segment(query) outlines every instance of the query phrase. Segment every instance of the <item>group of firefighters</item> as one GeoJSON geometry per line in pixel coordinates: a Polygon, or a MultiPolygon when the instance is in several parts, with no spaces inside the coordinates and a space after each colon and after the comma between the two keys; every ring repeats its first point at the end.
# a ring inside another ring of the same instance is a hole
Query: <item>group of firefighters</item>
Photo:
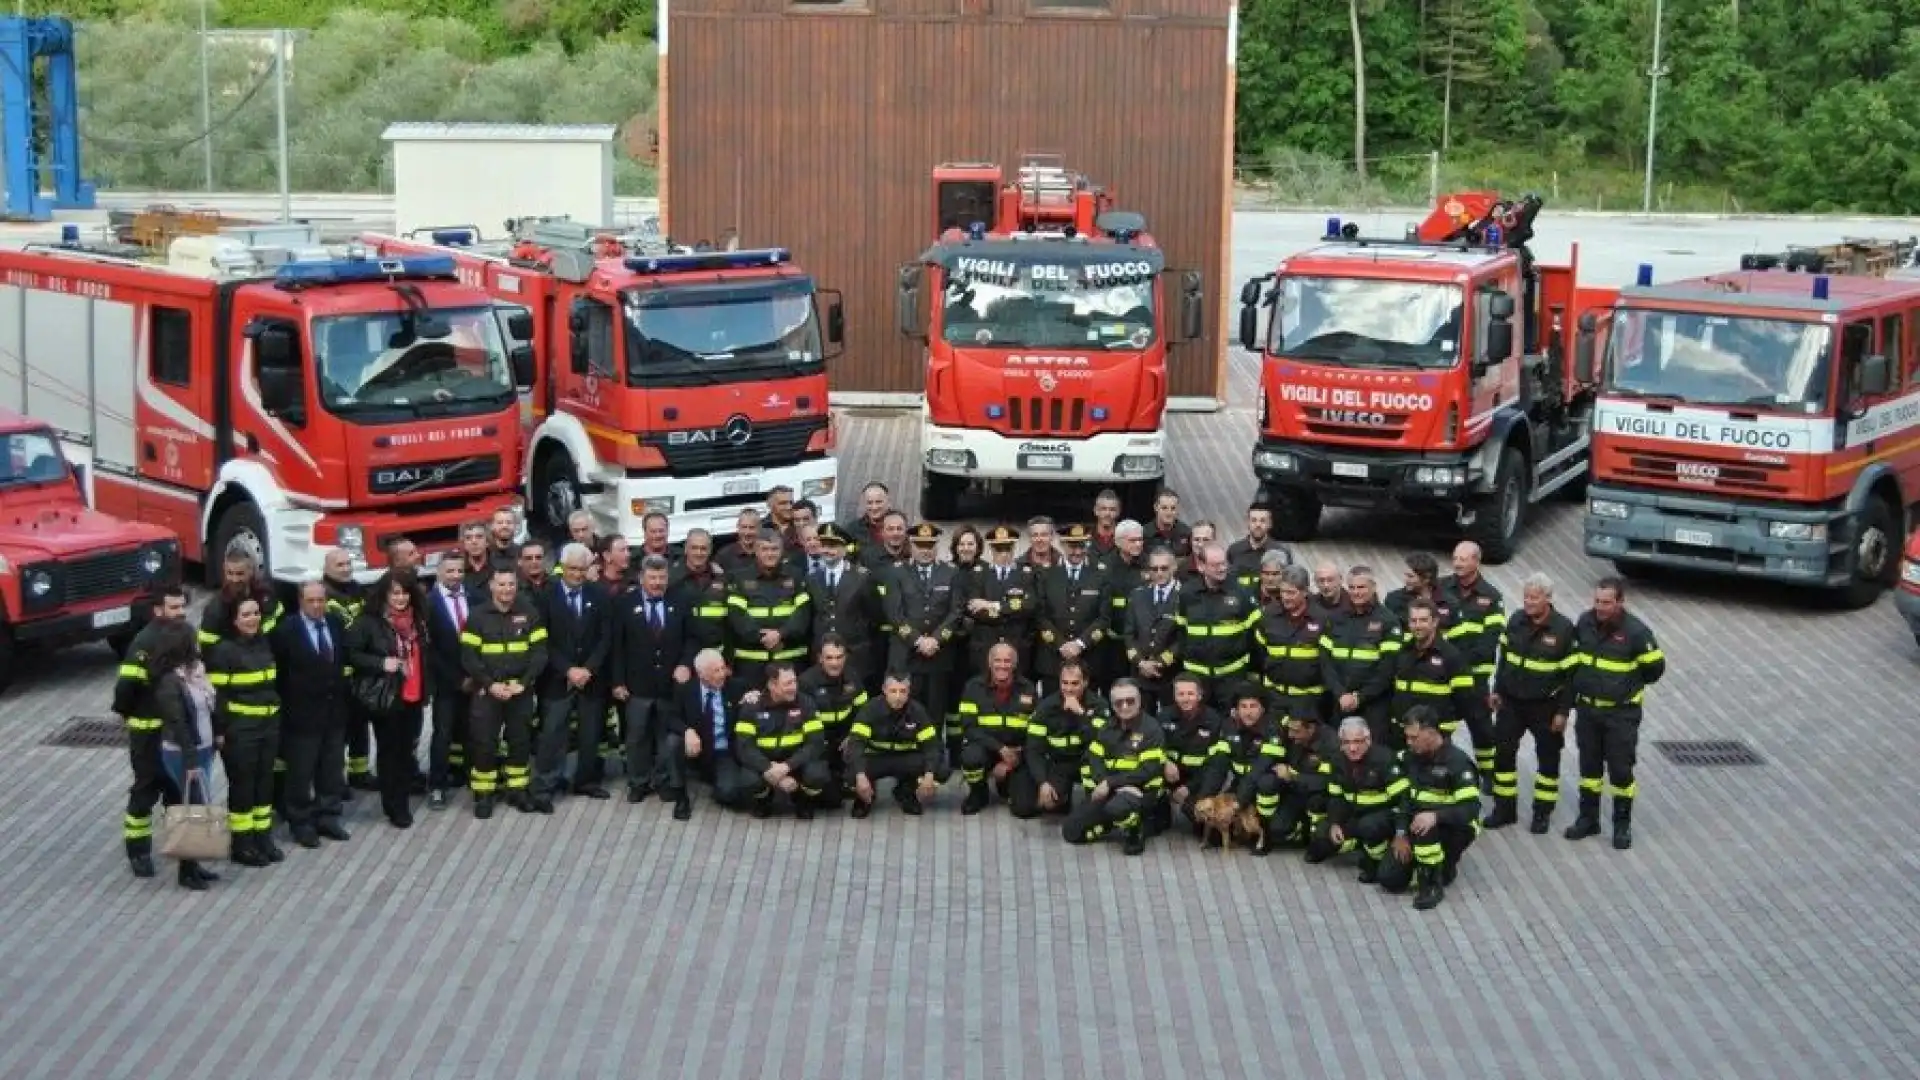
{"type": "MultiPolygon", "coordinates": [[[[630,802],[659,791],[683,821],[690,815],[689,776],[704,775],[719,802],[765,816],[786,810],[804,818],[851,800],[854,818],[871,814],[881,781],[894,779],[893,800],[912,815],[957,772],[969,816],[1002,801],[1021,819],[1059,813],[1072,844],[1116,834],[1128,855],[1177,823],[1212,844],[1244,834],[1253,853],[1297,847],[1310,863],[1355,853],[1362,881],[1416,894],[1417,908],[1437,906],[1475,836],[1520,821],[1516,753],[1525,735],[1535,742],[1530,831],[1545,834],[1560,796],[1560,755],[1571,723],[1580,755],[1579,800],[1567,839],[1599,835],[1603,792],[1611,798],[1613,847],[1630,847],[1640,710],[1666,663],[1652,631],[1626,609],[1622,583],[1602,578],[1577,621],[1555,608],[1551,580],[1531,574],[1513,611],[1481,573],[1478,548],[1459,544],[1448,577],[1426,553],[1408,556],[1401,587],[1383,596],[1372,568],[1302,567],[1274,536],[1267,507],[1248,508],[1244,538],[1224,546],[1211,524],[1182,522],[1176,493],[1162,492],[1150,522],[1121,521],[1119,499],[1102,492],[1090,526],[1035,518],[1020,532],[914,525],[871,483],[853,521],[819,524],[810,505],[776,490],[765,511],[743,512],[736,542],[720,550],[699,530],[671,553],[664,518],[648,518],[642,544],[596,539],[580,514],[557,566],[545,545],[512,543],[512,517],[473,526],[433,574],[438,587],[463,589],[460,684],[436,688],[430,773],[413,779],[440,809],[463,773],[478,817],[490,815],[504,769],[510,806],[550,813],[552,793],[602,797],[602,757],[623,758],[630,802]],[[571,781],[543,788],[531,754],[535,729],[565,725],[578,761],[571,781]],[[584,622],[581,596],[612,609],[607,623],[584,622]],[[462,699],[458,710],[439,707],[442,692],[462,699]],[[1472,755],[1451,740],[1465,725],[1472,755]]],[[[365,736],[348,735],[352,771],[365,772],[365,736]]],[[[387,553],[398,567],[418,560],[410,546],[387,553]]]]}

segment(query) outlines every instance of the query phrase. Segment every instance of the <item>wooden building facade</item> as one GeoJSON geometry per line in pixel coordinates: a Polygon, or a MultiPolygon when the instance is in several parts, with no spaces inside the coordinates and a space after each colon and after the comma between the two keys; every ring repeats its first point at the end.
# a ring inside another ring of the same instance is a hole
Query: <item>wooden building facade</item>
{"type": "Polygon", "coordinates": [[[946,161],[999,162],[1011,180],[1023,153],[1054,153],[1118,197],[1118,207],[1143,213],[1170,266],[1204,274],[1208,334],[1170,354],[1174,396],[1219,398],[1224,382],[1232,147],[1234,0],[661,0],[661,195],[666,228],[682,241],[719,237],[732,227],[747,246],[783,245],[826,286],[844,291],[848,348],[833,372],[836,391],[918,393],[923,382],[921,346],[898,335],[894,312],[896,272],[933,241],[933,168],[946,161]]]}

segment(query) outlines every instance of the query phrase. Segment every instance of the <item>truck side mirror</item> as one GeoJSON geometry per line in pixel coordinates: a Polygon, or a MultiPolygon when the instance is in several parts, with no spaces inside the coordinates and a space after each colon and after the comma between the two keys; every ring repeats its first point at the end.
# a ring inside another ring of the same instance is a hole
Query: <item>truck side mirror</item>
{"type": "Polygon", "coordinates": [[[1495,318],[1488,323],[1487,336],[1481,361],[1474,366],[1476,375],[1503,362],[1514,354],[1514,329],[1512,323],[1503,319],[1495,318]]]}
{"type": "Polygon", "coordinates": [[[1494,320],[1509,320],[1513,318],[1516,312],[1515,303],[1511,295],[1503,292],[1493,294],[1488,298],[1489,302],[1488,308],[1489,314],[1494,320]]]}
{"type": "Polygon", "coordinates": [[[1883,354],[1870,354],[1863,357],[1859,365],[1856,386],[1859,396],[1872,397],[1886,394],[1891,389],[1891,365],[1888,357],[1883,354]]]}
{"type": "Polygon", "coordinates": [[[898,288],[896,303],[896,321],[899,332],[907,338],[925,341],[927,331],[920,325],[919,312],[919,288],[921,280],[921,268],[913,263],[900,267],[897,278],[898,288]]]}
{"type": "Polygon", "coordinates": [[[526,312],[517,312],[508,316],[506,325],[509,336],[517,341],[526,342],[531,341],[534,335],[534,324],[531,314],[526,312]]]}
{"type": "Polygon", "coordinates": [[[521,344],[512,347],[508,353],[514,382],[517,389],[530,389],[534,383],[535,357],[533,345],[521,344]]]}
{"type": "Polygon", "coordinates": [[[826,358],[838,357],[844,351],[845,329],[844,301],[840,291],[833,289],[818,289],[815,294],[826,301],[825,326],[826,358]]]}
{"type": "Polygon", "coordinates": [[[1256,305],[1261,297],[1261,288],[1264,280],[1260,278],[1254,278],[1246,282],[1243,286],[1240,293],[1240,302],[1244,305],[1256,305]]]}
{"type": "Polygon", "coordinates": [[[297,366],[263,366],[258,371],[261,402],[263,409],[271,415],[292,420],[304,420],[301,369],[297,366]]]}
{"type": "Polygon", "coordinates": [[[1259,352],[1258,329],[1259,316],[1257,302],[1243,302],[1239,317],[1238,333],[1240,345],[1246,351],[1259,352]]]}

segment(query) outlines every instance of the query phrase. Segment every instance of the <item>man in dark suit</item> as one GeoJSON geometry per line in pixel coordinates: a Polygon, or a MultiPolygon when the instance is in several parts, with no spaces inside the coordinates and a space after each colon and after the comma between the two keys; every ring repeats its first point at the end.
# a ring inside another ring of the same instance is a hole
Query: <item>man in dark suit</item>
{"type": "Polygon", "coordinates": [[[680,686],[678,707],[666,712],[662,747],[668,787],[674,798],[674,819],[686,822],[691,816],[690,780],[696,776],[713,786],[715,802],[737,810],[751,804],[762,780],[739,763],[734,752],[735,729],[741,703],[750,695],[759,693],[733,677],[718,650],[706,649],[695,656],[695,679],[680,686]]]}
{"type": "Polygon", "coordinates": [[[694,658],[699,649],[688,605],[668,595],[670,564],[663,556],[647,555],[640,564],[638,587],[615,600],[611,620],[614,637],[610,686],[613,699],[621,704],[624,735],[628,802],[639,803],[655,788],[668,795],[666,761],[679,747],[664,747],[667,714],[678,706],[678,688],[691,680],[694,658]]]}
{"type": "Polygon", "coordinates": [[[610,652],[612,607],[602,586],[587,579],[593,555],[587,546],[571,542],[561,551],[561,577],[546,584],[542,609],[548,631],[547,667],[540,681],[541,723],[535,760],[535,809],[549,813],[553,797],[567,792],[566,759],[569,739],[574,733],[571,723],[577,716],[578,759],[571,791],[596,799],[609,798],[602,781],[601,743],[607,708],[605,666],[610,652]]]}
{"type": "Polygon", "coordinates": [[[1176,558],[1170,550],[1161,548],[1147,557],[1148,583],[1134,587],[1126,608],[1126,623],[1123,643],[1126,665],[1121,675],[1136,680],[1146,700],[1148,711],[1155,712],[1169,701],[1169,681],[1175,669],[1174,643],[1178,633],[1177,623],[1179,586],[1176,580],[1176,558]]]}
{"type": "Polygon", "coordinates": [[[281,757],[287,762],[286,815],[295,842],[306,848],[318,848],[322,837],[345,842],[350,836],[339,823],[345,788],[344,748],[349,691],[345,673],[345,625],[338,615],[329,611],[326,583],[315,579],[302,584],[298,614],[279,621],[270,639],[275,653],[281,708],[281,757]]]}
{"type": "Polygon", "coordinates": [[[871,573],[863,567],[849,563],[845,555],[852,540],[839,524],[829,523],[819,528],[816,537],[820,546],[819,566],[809,574],[805,585],[810,593],[812,652],[817,658],[821,643],[831,636],[838,639],[845,649],[851,678],[863,685],[877,682],[883,658],[875,655],[873,627],[880,619],[880,596],[871,573]]]}
{"type": "Polygon", "coordinates": [[[476,605],[465,583],[465,561],[457,550],[443,556],[436,570],[436,581],[427,598],[425,615],[428,621],[427,688],[432,700],[432,731],[429,754],[429,809],[445,810],[451,790],[467,785],[465,749],[466,734],[470,727],[471,688],[461,662],[460,634],[464,631],[468,612],[476,605]]]}
{"type": "Polygon", "coordinates": [[[894,569],[886,586],[887,621],[894,629],[889,669],[910,674],[915,698],[937,722],[943,722],[948,713],[949,675],[956,651],[953,642],[962,615],[956,586],[958,573],[951,564],[935,562],[940,527],[923,522],[908,533],[912,551],[911,563],[894,569]]]}

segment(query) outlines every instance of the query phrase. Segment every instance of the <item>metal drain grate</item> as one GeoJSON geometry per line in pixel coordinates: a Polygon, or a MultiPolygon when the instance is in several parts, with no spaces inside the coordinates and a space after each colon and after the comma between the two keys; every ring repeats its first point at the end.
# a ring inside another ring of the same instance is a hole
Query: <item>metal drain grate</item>
{"type": "Polygon", "coordinates": [[[128,741],[125,722],[117,717],[74,716],[42,740],[42,746],[84,749],[110,749],[126,747],[128,741]]]}
{"type": "Polygon", "coordinates": [[[1764,759],[1745,742],[1736,740],[1702,740],[1698,741],[1655,741],[1654,745],[1672,764],[1684,767],[1741,766],[1765,765],[1764,759]]]}

